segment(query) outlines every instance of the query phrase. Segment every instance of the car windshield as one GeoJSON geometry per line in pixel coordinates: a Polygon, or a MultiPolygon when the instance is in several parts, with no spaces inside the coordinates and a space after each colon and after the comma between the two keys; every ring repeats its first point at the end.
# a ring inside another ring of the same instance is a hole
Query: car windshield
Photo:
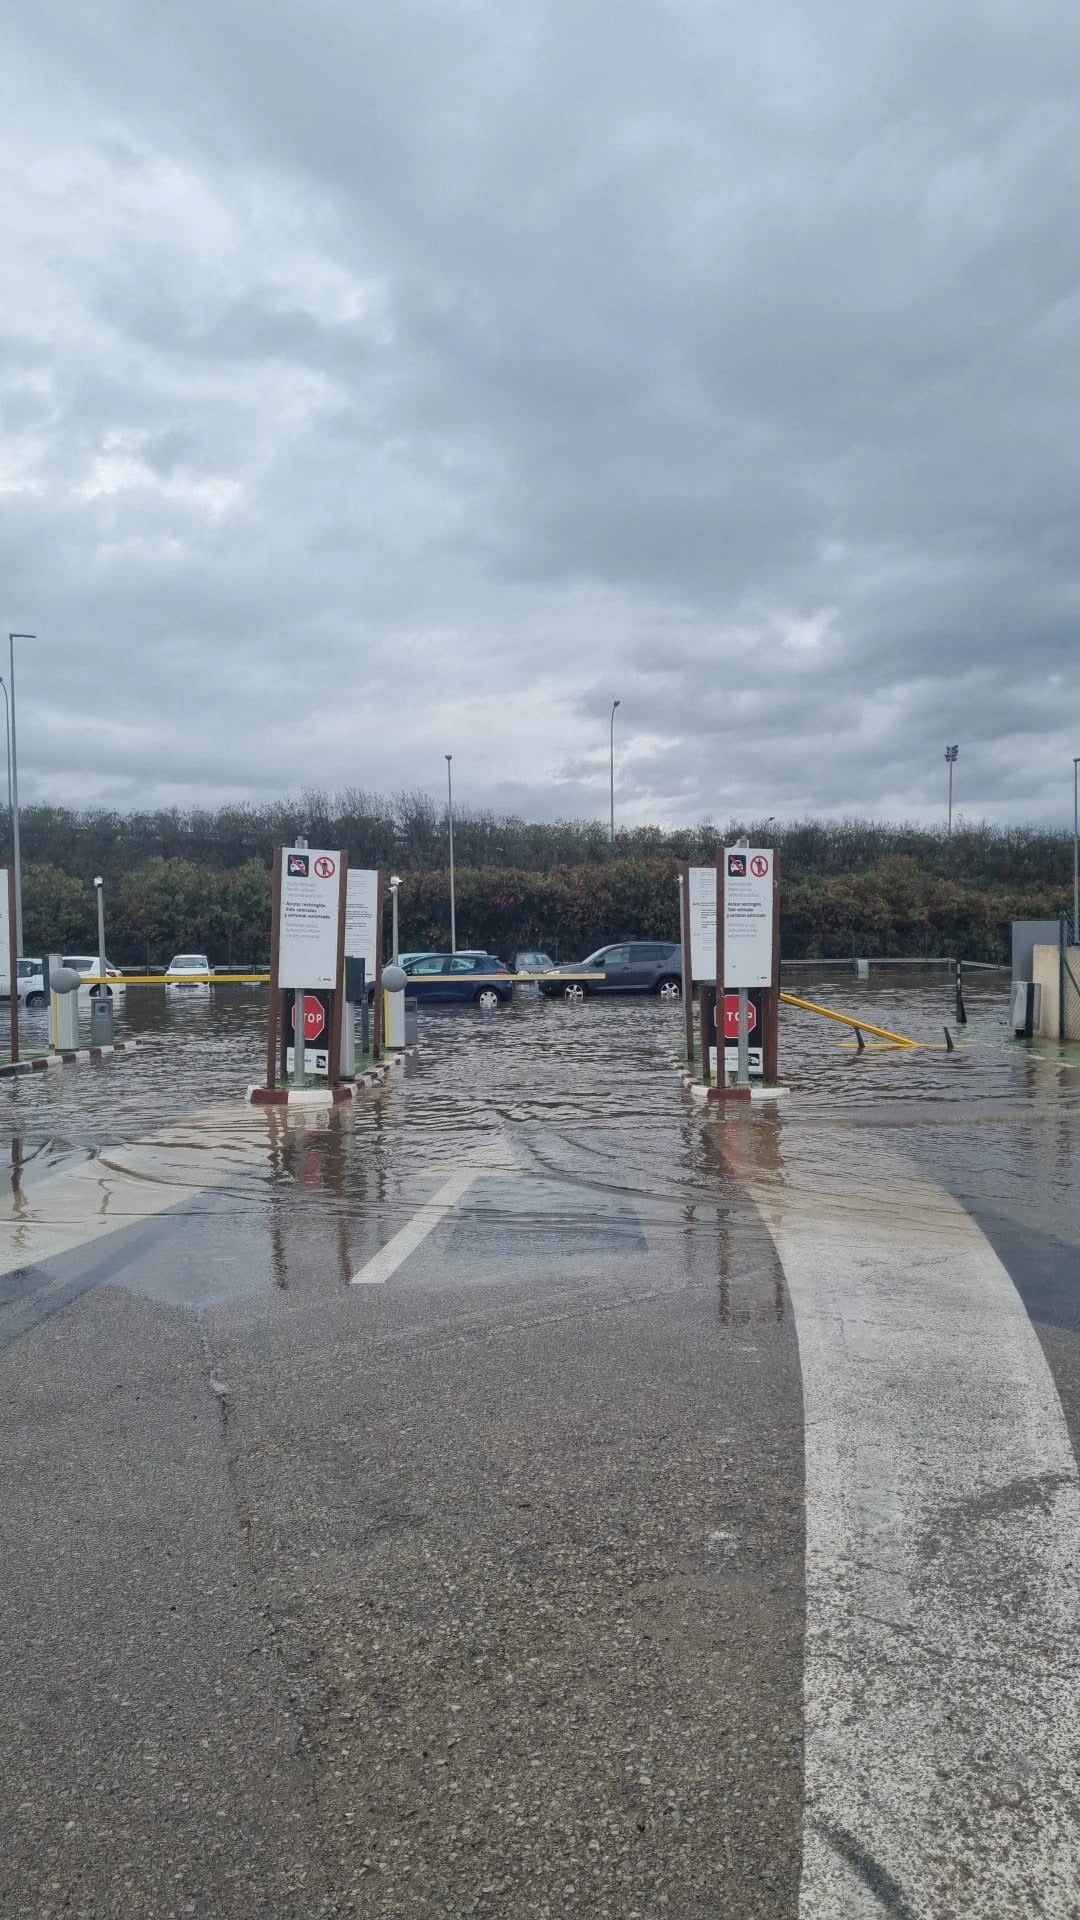
{"type": "Polygon", "coordinates": [[[170,964],[170,968],[184,968],[203,971],[209,971],[206,956],[198,954],[182,954],[174,957],[170,964]]]}

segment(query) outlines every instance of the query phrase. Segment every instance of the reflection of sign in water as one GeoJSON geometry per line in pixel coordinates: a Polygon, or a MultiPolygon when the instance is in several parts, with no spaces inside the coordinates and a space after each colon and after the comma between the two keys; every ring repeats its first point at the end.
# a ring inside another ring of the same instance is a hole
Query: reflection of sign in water
{"type": "Polygon", "coordinates": [[[771,986],[773,971],[773,862],[771,849],[725,850],[724,927],[724,967],[726,988],[771,986]]]}
{"type": "Polygon", "coordinates": [[[378,906],[378,871],[355,869],[350,867],[347,876],[345,954],[351,958],[364,959],[367,982],[375,980],[378,942],[377,910],[378,906]]]}
{"type": "Polygon", "coordinates": [[[341,853],[317,850],[298,852],[286,848],[281,883],[279,933],[278,985],[284,989],[338,987],[338,930],[341,881],[341,853]]]}
{"type": "Polygon", "coordinates": [[[691,975],[693,981],[714,981],[716,970],[716,941],[717,879],[715,866],[690,868],[688,894],[690,933],[691,975]]]}

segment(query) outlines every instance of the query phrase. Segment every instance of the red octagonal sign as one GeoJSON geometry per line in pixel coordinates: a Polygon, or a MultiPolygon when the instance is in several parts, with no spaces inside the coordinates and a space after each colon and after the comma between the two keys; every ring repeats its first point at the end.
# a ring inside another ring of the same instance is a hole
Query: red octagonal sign
{"type": "MultiPolygon", "coordinates": [[[[739,1022],[738,1018],[739,1004],[738,993],[726,992],[724,998],[724,1033],[726,1041],[737,1042],[739,1037],[739,1022]]],[[[748,999],[748,1018],[747,1022],[748,1034],[753,1034],[757,1023],[757,1008],[753,999],[748,999]]]]}
{"type": "MultiPolygon", "coordinates": [[[[305,996],[304,1034],[305,1045],[315,1043],[322,1034],[326,1023],[323,1003],[316,996],[305,996]]],[[[295,1032],[295,1002],[290,1009],[290,1027],[295,1032]]]]}

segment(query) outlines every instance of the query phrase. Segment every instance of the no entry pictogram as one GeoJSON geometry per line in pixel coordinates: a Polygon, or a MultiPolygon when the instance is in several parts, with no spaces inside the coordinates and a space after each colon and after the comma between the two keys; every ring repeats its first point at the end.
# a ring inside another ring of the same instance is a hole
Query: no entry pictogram
{"type": "Polygon", "coordinates": [[[769,861],[766,855],[758,854],[751,859],[750,865],[751,873],[758,878],[764,878],[769,873],[769,861]]]}
{"type": "Polygon", "coordinates": [[[314,860],[314,872],[317,877],[324,880],[332,879],[336,871],[336,862],[328,856],[322,855],[314,860]]]}
{"type": "MultiPolygon", "coordinates": [[[[322,1034],[326,1025],[326,1010],[322,1000],[314,995],[306,995],[304,1005],[304,1033],[305,1045],[314,1044],[322,1034]]],[[[291,1028],[295,1031],[295,1005],[290,1010],[289,1022],[291,1028]]]]}

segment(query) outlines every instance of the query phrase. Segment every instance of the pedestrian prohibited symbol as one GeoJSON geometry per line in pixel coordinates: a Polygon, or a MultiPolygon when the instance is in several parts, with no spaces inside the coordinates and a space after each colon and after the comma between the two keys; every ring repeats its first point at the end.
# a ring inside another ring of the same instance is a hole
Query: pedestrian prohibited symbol
{"type": "Polygon", "coordinates": [[[764,878],[769,872],[769,860],[765,855],[759,854],[753,857],[750,864],[752,874],[758,878],[764,878]]]}
{"type": "Polygon", "coordinates": [[[323,855],[317,858],[314,863],[314,874],[321,879],[327,880],[333,878],[336,871],[336,863],[331,857],[323,855]]]}

